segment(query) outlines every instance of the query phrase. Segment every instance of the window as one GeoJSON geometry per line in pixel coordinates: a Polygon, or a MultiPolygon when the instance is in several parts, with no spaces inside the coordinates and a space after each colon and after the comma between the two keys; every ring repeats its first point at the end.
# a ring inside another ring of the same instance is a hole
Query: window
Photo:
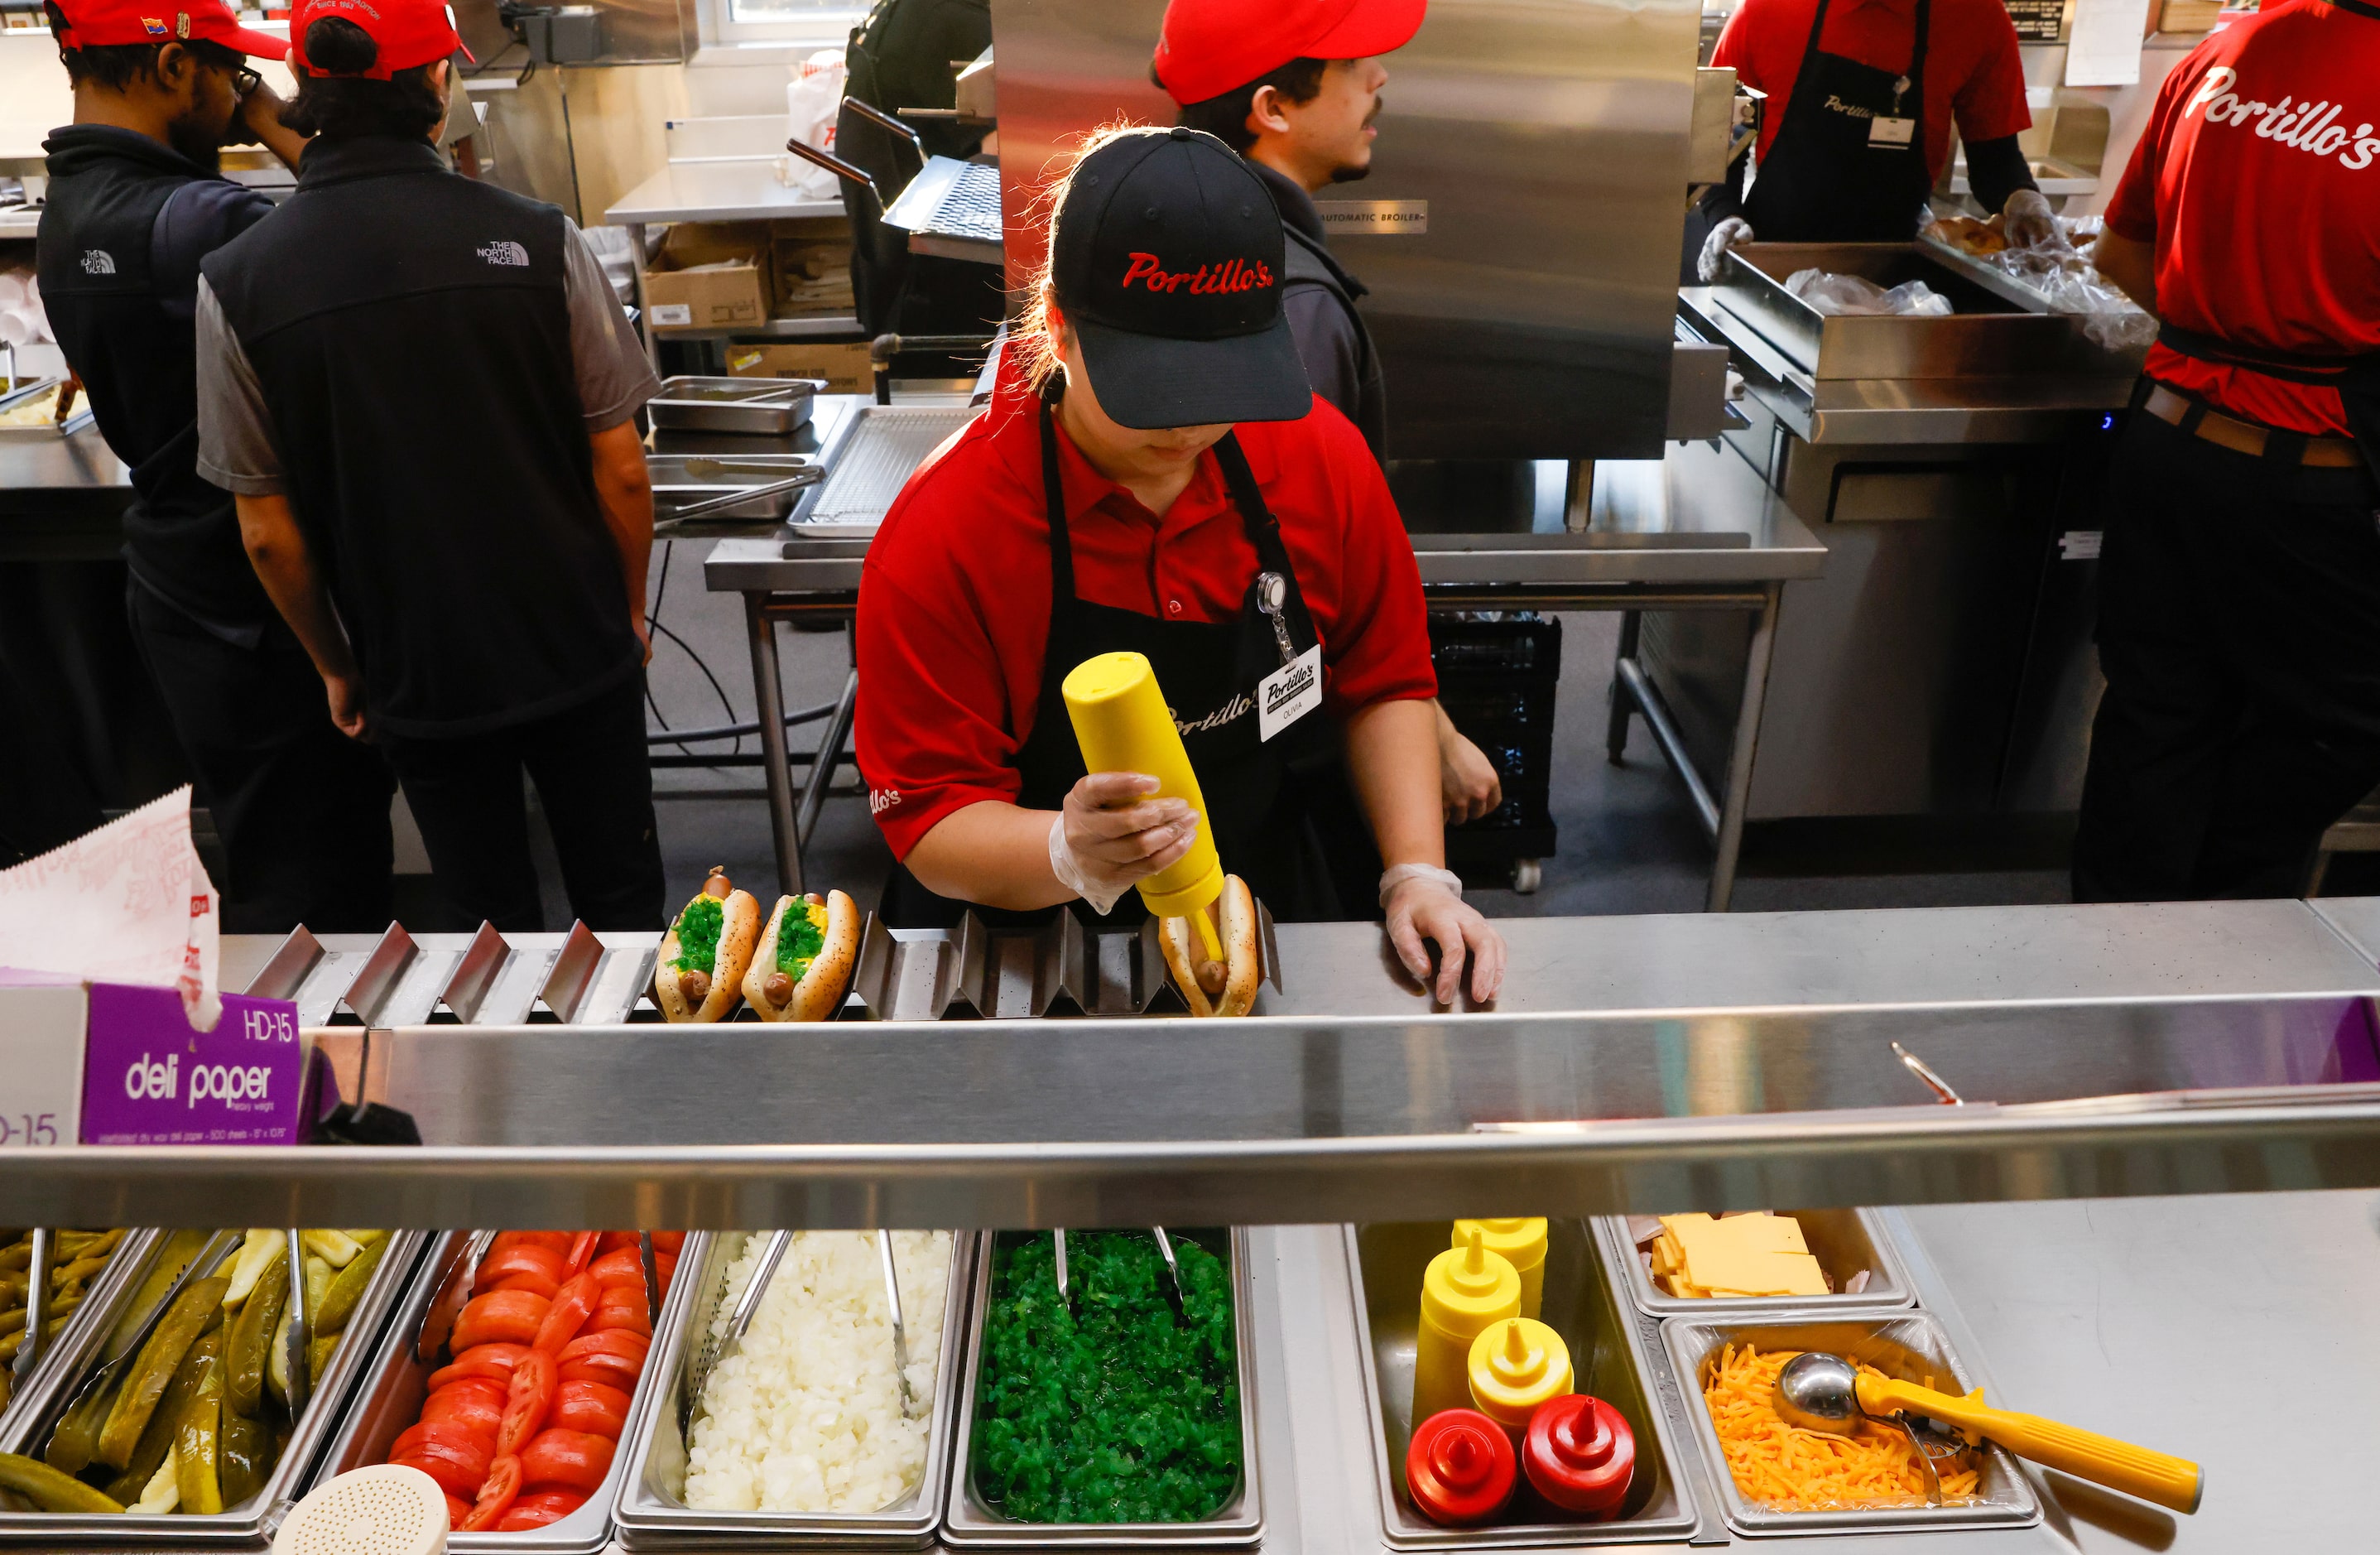
{"type": "Polygon", "coordinates": [[[704,41],[731,44],[801,44],[827,47],[845,40],[851,28],[863,19],[868,7],[862,0],[713,0],[704,8],[711,35],[704,41]]]}

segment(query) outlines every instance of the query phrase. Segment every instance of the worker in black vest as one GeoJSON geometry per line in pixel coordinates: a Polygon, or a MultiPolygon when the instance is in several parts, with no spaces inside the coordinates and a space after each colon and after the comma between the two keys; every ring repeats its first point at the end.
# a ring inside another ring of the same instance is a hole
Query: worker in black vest
{"type": "Polygon", "coordinates": [[[276,119],[282,101],[246,67],[247,56],[284,57],[283,40],[242,29],[220,0],[172,0],[171,8],[125,0],[52,0],[48,16],[74,93],[75,120],[47,139],[48,193],[36,245],[46,311],[112,450],[128,465],[135,495],[124,517],[131,627],[225,849],[225,927],[244,931],[381,929],[391,917],[390,775],[378,753],[345,739],[325,713],[317,675],[248,565],[231,496],[198,473],[193,313],[201,260],[272,212],[269,199],[219,175],[221,147],[260,140],[293,167],[304,142],[276,119]]]}
{"type": "Polygon", "coordinates": [[[243,539],[263,585],[313,657],[339,726],[379,744],[397,773],[444,895],[468,917],[528,930],[543,926],[526,826],[522,770],[536,783],[576,916],[595,928],[660,928],[663,896],[642,709],[651,498],[635,413],[658,385],[592,252],[561,211],[450,172],[434,148],[454,87],[447,57],[459,44],[446,8],[432,0],[303,0],[291,21],[299,91],[288,118],[313,134],[290,200],[205,264],[199,301],[201,470],[237,494],[243,539]]]}
{"type": "MultiPolygon", "coordinates": [[[[1178,122],[1214,135],[1245,157],[1273,198],[1287,240],[1282,303],[1312,389],[1354,423],[1378,459],[1386,446],[1386,386],[1379,359],[1356,304],[1367,289],[1330,254],[1313,195],[1332,185],[1358,180],[1368,175],[1387,72],[1376,56],[1403,46],[1424,20],[1423,0],[1171,0],[1151,66],[1151,79],[1177,102],[1178,122]]],[[[1500,775],[1436,702],[1442,796],[1450,826],[1486,817],[1502,803],[1500,775]]]]}

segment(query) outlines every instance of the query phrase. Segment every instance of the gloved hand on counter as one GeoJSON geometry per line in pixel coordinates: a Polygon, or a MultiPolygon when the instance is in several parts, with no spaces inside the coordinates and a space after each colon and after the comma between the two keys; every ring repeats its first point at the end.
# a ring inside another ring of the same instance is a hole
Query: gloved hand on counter
{"type": "Polygon", "coordinates": [[[1452,1004],[1464,986],[1467,962],[1470,997],[1475,1003],[1490,1001],[1499,993],[1505,968],[1506,948],[1500,935],[1477,910],[1462,901],[1460,879],[1452,872],[1428,865],[1407,863],[1391,866],[1380,878],[1379,896],[1390,942],[1403,966],[1442,1004],[1452,1004]],[[1439,945],[1439,966],[1433,978],[1424,941],[1439,945]]]}
{"type": "Polygon", "coordinates": [[[2034,188],[2019,188],[2010,194],[2002,210],[2004,237],[2011,248],[2070,248],[2046,197],[2034,188]]]}
{"type": "Polygon", "coordinates": [[[1069,792],[1049,832],[1049,858],[1054,877],[1103,915],[1135,885],[1184,857],[1196,835],[1198,816],[1185,801],[1176,798],[1143,799],[1160,787],[1157,778],[1141,773],[1103,772],[1086,775],[1069,792]]]}
{"type": "Polygon", "coordinates": [[[1729,217],[1718,223],[1710,232],[1697,260],[1697,275],[1706,284],[1715,284],[1724,272],[1725,256],[1731,248],[1755,240],[1755,233],[1749,223],[1740,217],[1729,217]]]}

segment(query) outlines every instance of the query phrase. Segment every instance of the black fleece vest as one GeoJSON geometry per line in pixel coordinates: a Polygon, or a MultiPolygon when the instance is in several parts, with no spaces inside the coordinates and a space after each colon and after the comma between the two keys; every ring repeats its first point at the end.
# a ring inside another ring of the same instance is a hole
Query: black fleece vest
{"type": "Polygon", "coordinates": [[[357,650],[373,717],[392,734],[419,737],[466,736],[565,711],[633,675],[639,661],[618,553],[601,517],[572,361],[561,211],[449,172],[428,145],[384,137],[312,144],[302,158],[298,190],[275,213],[208,260],[203,272],[256,371],[286,470],[288,493],[357,650]]]}

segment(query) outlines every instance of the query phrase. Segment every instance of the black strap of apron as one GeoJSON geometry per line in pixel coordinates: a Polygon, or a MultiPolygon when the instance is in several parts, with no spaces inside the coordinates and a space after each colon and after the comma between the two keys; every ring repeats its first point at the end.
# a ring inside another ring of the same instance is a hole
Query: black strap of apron
{"type": "MultiPolygon", "coordinates": [[[[1917,101],[1912,143],[1920,155],[1924,155],[1924,70],[1929,46],[1930,26],[1930,0],[1918,0],[1911,60],[1906,74],[1917,101]]],[[[1821,53],[1823,33],[1831,0],[1818,1],[1793,91],[1789,96],[1789,113],[1799,103],[1804,79],[1812,80],[1812,92],[1815,91],[1815,79],[1809,68],[1811,61],[1821,53]]]]}
{"type": "Polygon", "coordinates": [[[1071,609],[1077,597],[1059,452],[1052,407],[1062,391],[1054,373],[1043,390],[1038,409],[1046,516],[1048,521],[1052,585],[1052,613],[1071,609]]]}
{"type": "Polygon", "coordinates": [[[2325,0],[2328,4],[2338,9],[2375,19],[2380,19],[2380,5],[2368,4],[2362,0],[2325,0]]]}
{"type": "Polygon", "coordinates": [[[1240,511],[1250,540],[1264,568],[1288,575],[1292,572],[1277,518],[1270,512],[1234,432],[1229,432],[1216,444],[1213,451],[1230,497],[1240,511]]]}
{"type": "Polygon", "coordinates": [[[2338,387],[2356,378],[2380,373],[2380,351],[2339,356],[2246,346],[2214,334],[2161,322],[2157,342],[2185,357],[2219,365],[2247,369],[2284,382],[2313,386],[2338,387]]]}

